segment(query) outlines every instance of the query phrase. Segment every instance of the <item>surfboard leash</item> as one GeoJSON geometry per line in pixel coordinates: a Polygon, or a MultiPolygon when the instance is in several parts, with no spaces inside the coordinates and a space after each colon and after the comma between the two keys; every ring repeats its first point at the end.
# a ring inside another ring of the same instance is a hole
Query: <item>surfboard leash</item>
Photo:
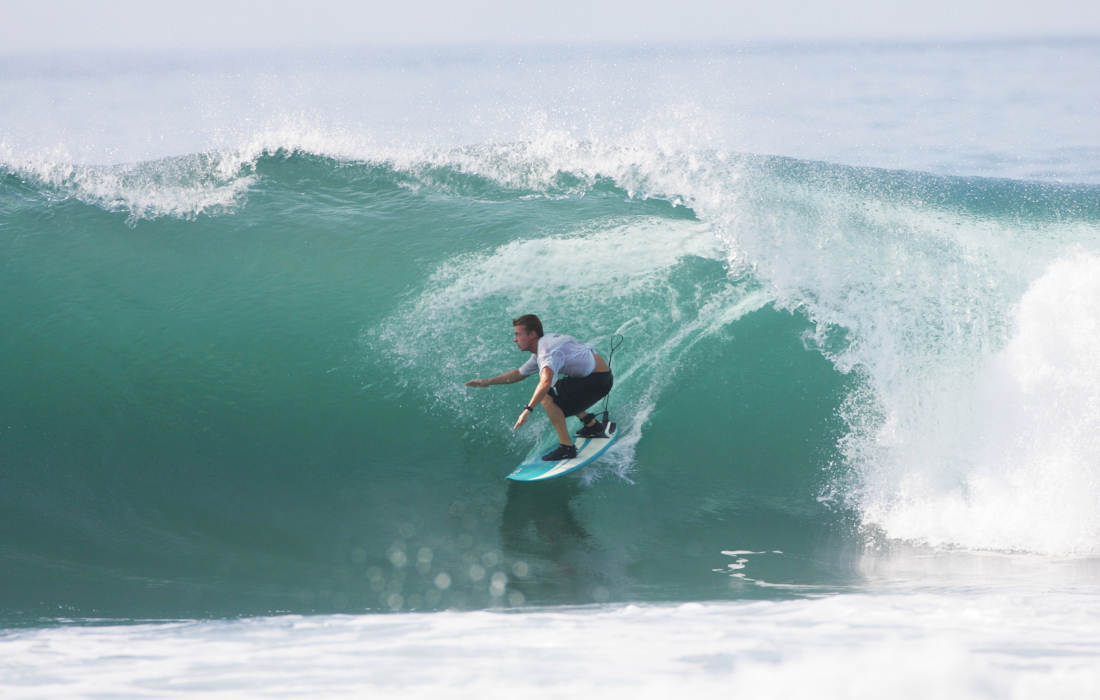
{"type": "MultiPolygon", "coordinates": [[[[609,371],[611,370],[614,353],[621,345],[625,338],[620,334],[614,334],[611,339],[611,346],[607,361],[609,371]]],[[[610,390],[605,397],[602,414],[603,416],[602,422],[607,423],[609,419],[609,406],[610,390]]]]}

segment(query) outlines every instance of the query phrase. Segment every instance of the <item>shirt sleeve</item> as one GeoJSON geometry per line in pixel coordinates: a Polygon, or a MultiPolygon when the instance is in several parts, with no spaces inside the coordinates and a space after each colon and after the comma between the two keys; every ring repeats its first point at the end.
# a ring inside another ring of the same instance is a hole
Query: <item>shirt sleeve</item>
{"type": "Polygon", "coordinates": [[[530,357],[518,370],[521,375],[525,377],[534,374],[540,369],[535,355],[533,353],[530,357]]]}

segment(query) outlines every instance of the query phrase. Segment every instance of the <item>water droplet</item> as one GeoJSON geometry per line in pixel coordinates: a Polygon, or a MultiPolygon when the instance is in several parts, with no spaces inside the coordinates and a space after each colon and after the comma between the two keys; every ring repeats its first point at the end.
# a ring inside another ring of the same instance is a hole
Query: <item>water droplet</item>
{"type": "Polygon", "coordinates": [[[489,592],[492,597],[499,597],[503,595],[507,582],[507,575],[501,572],[495,572],[491,577],[490,581],[489,592]]]}

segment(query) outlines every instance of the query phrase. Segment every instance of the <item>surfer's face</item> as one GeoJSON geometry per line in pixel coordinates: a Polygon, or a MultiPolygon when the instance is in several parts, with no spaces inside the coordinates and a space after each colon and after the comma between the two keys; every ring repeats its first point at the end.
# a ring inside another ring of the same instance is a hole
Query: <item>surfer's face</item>
{"type": "Polygon", "coordinates": [[[526,352],[533,352],[537,349],[538,335],[534,332],[529,332],[522,326],[514,326],[514,340],[519,349],[526,352]]]}

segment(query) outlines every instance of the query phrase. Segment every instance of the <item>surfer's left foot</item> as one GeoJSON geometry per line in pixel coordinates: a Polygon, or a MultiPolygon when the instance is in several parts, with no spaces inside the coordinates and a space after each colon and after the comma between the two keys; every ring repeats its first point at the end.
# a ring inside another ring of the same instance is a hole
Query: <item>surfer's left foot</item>
{"type": "Polygon", "coordinates": [[[574,436],[582,438],[606,438],[610,437],[609,426],[614,424],[595,421],[590,425],[584,425],[574,436]]]}
{"type": "Polygon", "coordinates": [[[541,460],[548,461],[560,461],[575,458],[577,455],[577,450],[575,445],[571,445],[559,444],[558,448],[543,456],[541,460]]]}

